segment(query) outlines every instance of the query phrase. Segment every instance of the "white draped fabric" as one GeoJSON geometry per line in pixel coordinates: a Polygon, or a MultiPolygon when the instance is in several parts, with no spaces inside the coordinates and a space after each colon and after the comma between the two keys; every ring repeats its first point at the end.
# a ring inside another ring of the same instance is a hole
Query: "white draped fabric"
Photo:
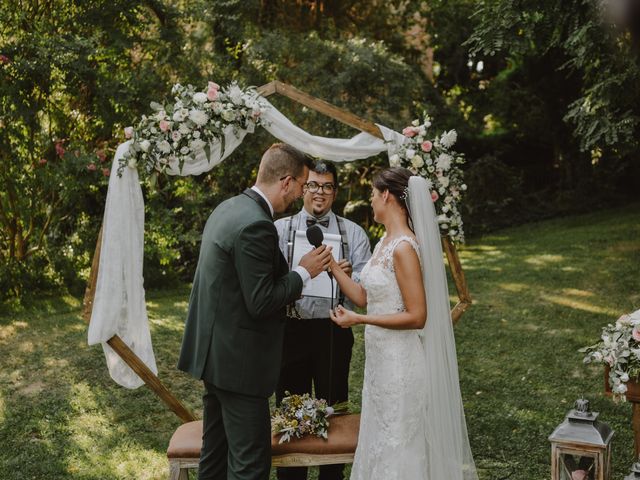
{"type": "MultiPolygon", "coordinates": [[[[147,316],[143,283],[144,204],[137,171],[131,168],[125,168],[121,177],[114,174],[110,178],[105,208],[99,268],[92,314],[88,335],[88,345],[102,343],[111,377],[119,384],[128,388],[137,388],[144,382],[105,342],[117,334],[153,372],[157,374],[147,316]]],[[[351,161],[369,157],[387,150],[390,156],[404,140],[405,136],[378,124],[385,141],[366,133],[361,133],[349,139],[339,139],[314,136],[296,126],[272,105],[263,99],[268,106],[263,115],[265,122],[264,128],[281,141],[287,143],[312,156],[337,162],[351,161]]],[[[203,152],[191,162],[184,164],[181,171],[176,164],[169,166],[168,173],[174,175],[196,175],[208,171],[226,159],[241,143],[248,131],[244,130],[236,131],[230,125],[225,131],[224,152],[219,142],[211,145],[210,159],[203,152]]],[[[112,172],[116,172],[121,159],[127,150],[129,141],[118,146],[112,165],[112,172]]]]}

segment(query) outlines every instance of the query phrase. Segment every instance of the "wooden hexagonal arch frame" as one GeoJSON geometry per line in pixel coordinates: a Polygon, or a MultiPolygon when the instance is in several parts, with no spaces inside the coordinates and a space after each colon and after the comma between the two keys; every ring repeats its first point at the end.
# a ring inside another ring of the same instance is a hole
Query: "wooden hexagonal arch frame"
{"type": "MultiPolygon", "coordinates": [[[[352,113],[301,91],[294,87],[278,81],[274,81],[257,88],[258,91],[264,98],[277,93],[316,111],[347,125],[375,136],[379,138],[383,138],[382,134],[375,124],[352,113]]],[[[171,392],[160,380],[139,358],[117,334],[106,342],[143,380],[183,422],[194,421],[195,417],[171,392]]],[[[442,237],[443,248],[447,258],[453,280],[455,284],[459,300],[452,310],[451,315],[454,325],[458,321],[464,312],[471,306],[472,302],[457,251],[449,237],[442,237]]],[[[83,317],[86,322],[90,321],[94,298],[99,264],[102,233],[101,228],[92,262],[91,275],[85,293],[83,304],[83,317]]]]}

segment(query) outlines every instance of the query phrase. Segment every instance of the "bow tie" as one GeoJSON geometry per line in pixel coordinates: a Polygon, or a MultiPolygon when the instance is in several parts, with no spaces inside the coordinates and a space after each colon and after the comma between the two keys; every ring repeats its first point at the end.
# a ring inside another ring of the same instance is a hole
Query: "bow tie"
{"type": "Polygon", "coordinates": [[[329,224],[329,219],[330,218],[326,217],[322,219],[317,219],[314,217],[307,217],[306,222],[307,227],[309,227],[318,224],[326,228],[328,228],[329,224]]]}

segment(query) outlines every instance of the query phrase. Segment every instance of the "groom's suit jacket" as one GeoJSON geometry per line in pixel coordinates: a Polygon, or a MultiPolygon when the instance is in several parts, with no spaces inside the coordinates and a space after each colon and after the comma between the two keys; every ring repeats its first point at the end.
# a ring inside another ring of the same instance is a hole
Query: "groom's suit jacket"
{"type": "Polygon", "coordinates": [[[204,230],[198,263],[193,284],[178,368],[223,390],[254,396],[269,397],[275,389],[280,369],[286,305],[299,298],[303,287],[302,278],[296,272],[290,272],[286,261],[279,248],[278,235],[266,202],[252,189],[223,202],[210,215],[204,230]]]}

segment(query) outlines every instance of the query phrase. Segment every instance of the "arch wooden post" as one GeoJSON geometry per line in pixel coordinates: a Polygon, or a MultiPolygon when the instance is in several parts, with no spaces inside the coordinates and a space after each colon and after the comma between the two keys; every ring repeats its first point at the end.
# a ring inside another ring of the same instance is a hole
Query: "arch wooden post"
{"type": "MultiPolygon", "coordinates": [[[[312,96],[290,85],[277,81],[273,81],[256,89],[262,96],[267,97],[277,93],[351,127],[370,134],[379,138],[384,138],[381,132],[375,124],[348,111],[312,96]]],[[[140,376],[147,386],[152,389],[183,422],[188,422],[196,419],[193,415],[169,390],[159,379],[126,344],[119,336],[115,335],[107,341],[111,348],[140,376]]],[[[458,254],[455,246],[448,237],[443,237],[442,242],[460,302],[453,308],[451,314],[453,323],[456,323],[472,303],[458,254]]],[[[92,266],[90,278],[83,301],[83,317],[88,324],[91,317],[99,267],[102,233],[101,228],[92,262],[92,266]]]]}

